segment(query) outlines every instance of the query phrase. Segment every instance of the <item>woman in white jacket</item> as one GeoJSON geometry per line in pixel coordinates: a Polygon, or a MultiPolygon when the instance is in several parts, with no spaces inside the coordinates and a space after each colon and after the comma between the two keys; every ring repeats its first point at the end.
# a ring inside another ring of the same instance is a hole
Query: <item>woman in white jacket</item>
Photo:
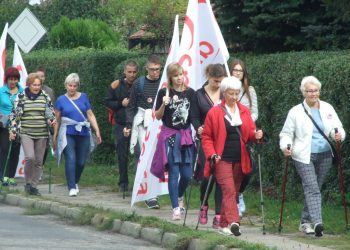
{"type": "Polygon", "coordinates": [[[294,162],[297,171],[301,179],[304,192],[304,203],[299,230],[307,234],[314,234],[318,237],[323,235],[324,226],[322,221],[321,206],[321,195],[320,191],[325,178],[332,165],[332,154],[337,152],[332,152],[331,147],[320,131],[319,129],[327,136],[336,141],[341,141],[345,139],[345,132],[341,123],[334,109],[330,104],[319,99],[321,87],[319,80],[313,76],[308,76],[303,78],[300,89],[305,98],[303,103],[296,105],[290,110],[280,135],[280,147],[286,157],[291,156],[294,162]],[[291,149],[287,149],[287,144],[291,144],[291,149]],[[318,130],[314,124],[311,117],[319,128],[318,130]],[[336,127],[339,131],[336,133],[336,127]]]}

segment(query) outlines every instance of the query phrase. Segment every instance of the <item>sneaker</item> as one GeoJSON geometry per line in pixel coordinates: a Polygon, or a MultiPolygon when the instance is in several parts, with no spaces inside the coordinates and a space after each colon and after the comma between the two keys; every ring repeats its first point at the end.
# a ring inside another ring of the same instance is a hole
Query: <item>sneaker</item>
{"type": "Polygon", "coordinates": [[[30,194],[31,186],[30,182],[29,184],[28,182],[24,187],[26,193],[30,194]]]}
{"type": "Polygon", "coordinates": [[[69,192],[69,197],[76,197],[77,196],[77,192],[76,189],[70,189],[69,192]]]}
{"type": "Polygon", "coordinates": [[[184,214],[185,212],[184,201],[183,197],[179,197],[178,199],[178,203],[180,208],[181,214],[184,214]]]}
{"type": "Polygon", "coordinates": [[[215,215],[213,219],[213,222],[212,227],[215,229],[219,229],[220,227],[221,216],[219,215],[215,215]]]}
{"type": "Polygon", "coordinates": [[[77,187],[75,188],[77,195],[79,193],[79,189],[78,184],[74,185],[77,187]]]}
{"type": "Polygon", "coordinates": [[[243,197],[243,193],[240,193],[238,197],[239,202],[238,204],[239,210],[241,214],[245,213],[246,209],[245,203],[243,197]]]}
{"type": "Polygon", "coordinates": [[[13,186],[17,186],[16,180],[13,178],[9,178],[8,183],[8,184],[13,186]]]}
{"type": "Polygon", "coordinates": [[[239,224],[234,222],[235,223],[233,223],[230,225],[230,229],[233,235],[238,236],[240,236],[241,235],[240,228],[239,224]]]}
{"type": "Polygon", "coordinates": [[[218,232],[218,233],[226,236],[230,236],[233,235],[233,234],[229,228],[227,227],[223,227],[225,228],[220,228],[218,232]]]}
{"type": "Polygon", "coordinates": [[[9,179],[11,178],[7,177],[4,177],[2,180],[2,186],[8,186],[9,184],[9,179]]]}
{"type": "Polygon", "coordinates": [[[315,235],[316,237],[320,237],[323,236],[324,225],[321,223],[316,223],[314,226],[315,235]]]}
{"type": "Polygon", "coordinates": [[[32,195],[41,196],[41,194],[38,189],[32,186],[30,186],[30,189],[29,194],[32,195]]]}
{"type": "Polygon", "coordinates": [[[207,214],[208,210],[208,206],[204,206],[206,205],[202,206],[201,210],[200,211],[200,221],[199,219],[200,224],[204,225],[207,224],[208,220],[208,216],[207,214]]]}
{"type": "Polygon", "coordinates": [[[160,207],[158,200],[158,198],[152,198],[150,199],[145,201],[145,203],[149,209],[159,209],[160,207]]]}
{"type": "Polygon", "coordinates": [[[181,220],[181,211],[179,207],[177,207],[173,209],[172,221],[173,220],[181,220]]]}
{"type": "Polygon", "coordinates": [[[314,234],[315,232],[313,228],[312,228],[310,223],[301,223],[299,227],[299,231],[302,232],[306,234],[314,234]]]}

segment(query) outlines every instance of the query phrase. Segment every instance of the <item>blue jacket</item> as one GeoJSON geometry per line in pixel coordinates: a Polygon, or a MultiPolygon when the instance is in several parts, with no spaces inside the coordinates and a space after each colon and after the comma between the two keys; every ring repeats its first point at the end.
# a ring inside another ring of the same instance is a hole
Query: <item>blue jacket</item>
{"type": "Polygon", "coordinates": [[[0,113],[4,114],[5,115],[10,115],[11,112],[13,107],[13,103],[17,97],[17,95],[23,91],[25,89],[18,84],[17,83],[18,91],[18,92],[12,95],[10,92],[10,89],[9,89],[7,84],[5,83],[3,87],[0,88],[0,113]]]}

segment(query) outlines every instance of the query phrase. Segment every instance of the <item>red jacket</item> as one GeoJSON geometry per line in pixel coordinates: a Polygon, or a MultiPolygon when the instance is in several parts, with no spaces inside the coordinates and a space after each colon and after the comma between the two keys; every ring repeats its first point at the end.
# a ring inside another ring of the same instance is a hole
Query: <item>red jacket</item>
{"type": "MultiPolygon", "coordinates": [[[[227,134],[226,133],[226,126],[224,120],[225,113],[220,106],[220,105],[225,106],[225,102],[222,102],[221,104],[210,109],[206,117],[204,125],[204,129],[202,133],[202,146],[207,160],[206,161],[204,172],[204,176],[208,177],[210,175],[209,158],[214,154],[221,156],[223,152],[227,134]]],[[[249,109],[237,101],[237,105],[240,113],[240,117],[242,121],[242,124],[240,129],[243,139],[241,137],[241,162],[242,170],[244,174],[248,174],[251,170],[251,165],[248,152],[245,145],[249,141],[256,142],[255,135],[256,126],[251,117],[249,109]]]]}

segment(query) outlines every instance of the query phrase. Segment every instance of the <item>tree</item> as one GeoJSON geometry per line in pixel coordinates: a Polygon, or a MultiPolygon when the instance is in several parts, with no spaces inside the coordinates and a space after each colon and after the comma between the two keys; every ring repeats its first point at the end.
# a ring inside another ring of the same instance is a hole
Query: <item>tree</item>
{"type": "Polygon", "coordinates": [[[218,15],[219,23],[223,30],[224,35],[231,50],[237,51],[272,52],[296,50],[304,50],[346,48],[350,47],[347,39],[350,29],[349,25],[338,18],[335,12],[329,11],[329,6],[320,0],[292,0],[288,1],[268,0],[214,0],[215,8],[218,15]]]}
{"type": "Polygon", "coordinates": [[[59,23],[53,27],[49,34],[49,38],[50,46],[54,48],[66,48],[70,49],[79,47],[96,48],[102,49],[110,47],[116,47],[119,42],[119,38],[115,32],[113,32],[107,24],[101,21],[88,19],[76,19],[70,20],[66,17],[62,17],[59,23]]]}

